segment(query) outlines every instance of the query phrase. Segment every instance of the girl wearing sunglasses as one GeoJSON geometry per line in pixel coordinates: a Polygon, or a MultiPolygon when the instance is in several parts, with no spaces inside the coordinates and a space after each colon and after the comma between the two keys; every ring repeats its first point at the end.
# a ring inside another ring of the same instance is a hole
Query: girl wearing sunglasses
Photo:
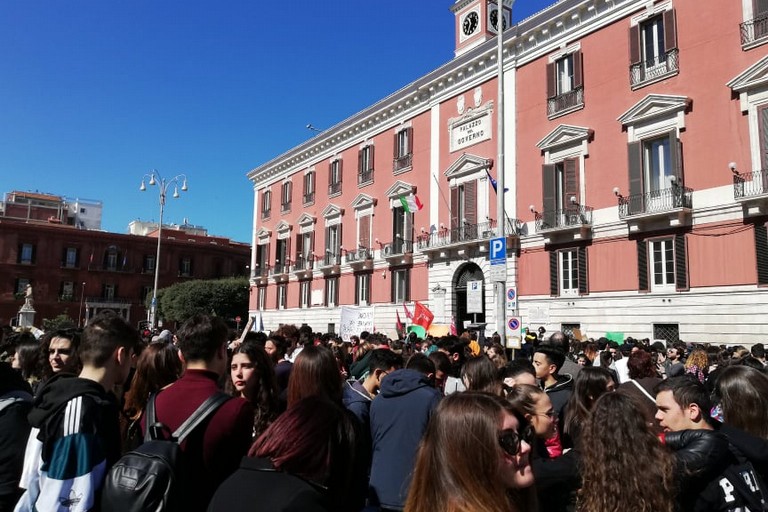
{"type": "Polygon", "coordinates": [[[430,510],[453,512],[501,512],[535,510],[535,497],[532,491],[533,479],[529,457],[532,431],[521,417],[517,416],[502,398],[485,393],[468,391],[449,395],[440,403],[431,419],[417,455],[414,473],[404,512],[420,512],[430,510]]]}

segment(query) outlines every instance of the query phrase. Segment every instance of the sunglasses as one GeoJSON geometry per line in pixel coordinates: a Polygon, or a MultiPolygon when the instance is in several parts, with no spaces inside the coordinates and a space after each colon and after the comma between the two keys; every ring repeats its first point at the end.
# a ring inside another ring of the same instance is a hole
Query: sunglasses
{"type": "Polygon", "coordinates": [[[532,425],[528,425],[520,432],[513,429],[507,429],[500,431],[498,438],[500,447],[510,456],[515,456],[519,453],[521,446],[521,442],[524,441],[528,444],[531,445],[535,434],[532,425]]]}

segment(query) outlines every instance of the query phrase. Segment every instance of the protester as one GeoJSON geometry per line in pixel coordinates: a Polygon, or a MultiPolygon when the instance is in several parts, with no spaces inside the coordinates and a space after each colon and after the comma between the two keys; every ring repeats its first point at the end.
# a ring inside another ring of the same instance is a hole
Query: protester
{"type": "Polygon", "coordinates": [[[531,362],[526,359],[518,359],[508,363],[506,366],[499,371],[499,376],[502,380],[502,387],[507,394],[515,385],[524,384],[537,385],[535,369],[531,362]]]}
{"type": "Polygon", "coordinates": [[[508,361],[506,355],[504,347],[499,343],[492,343],[488,349],[486,354],[489,359],[493,362],[497,369],[501,369],[506,365],[508,361]]]}
{"type": "Polygon", "coordinates": [[[462,368],[461,375],[464,386],[467,391],[479,391],[486,392],[497,395],[502,395],[502,382],[498,374],[498,368],[488,357],[482,356],[478,356],[469,359],[462,368]]]}
{"type": "MultiPolygon", "coordinates": [[[[77,505],[79,510],[89,510],[94,508],[107,471],[120,457],[121,447],[119,424],[119,405],[110,390],[126,381],[131,367],[132,354],[140,339],[138,331],[117,315],[104,313],[93,318],[83,332],[78,354],[83,366],[78,377],[61,370],[41,385],[28,419],[32,427],[25,454],[24,469],[20,485],[25,491],[16,508],[17,512],[58,510],[63,506],[67,508],[77,505]]],[[[57,350],[65,345],[57,336],[52,339],[50,346],[57,350]]]]}
{"type": "Polygon", "coordinates": [[[658,375],[655,362],[650,354],[642,349],[634,352],[627,358],[628,380],[623,383],[618,387],[618,391],[633,396],[643,412],[646,421],[653,429],[657,434],[662,430],[655,418],[656,410],[655,394],[654,389],[662,380],[658,375]]]}
{"type": "Polygon", "coordinates": [[[566,406],[565,421],[563,428],[564,435],[563,439],[565,447],[580,447],[581,436],[585,424],[597,399],[604,394],[615,390],[616,385],[610,372],[604,368],[592,366],[584,368],[575,380],[572,393],[566,406]]]}
{"type": "Polygon", "coordinates": [[[4,512],[12,510],[22,493],[19,488],[19,482],[22,471],[26,444],[30,431],[30,426],[27,420],[27,416],[32,407],[32,389],[19,372],[12,368],[8,363],[0,362],[0,511],[4,512]]]}
{"type": "Polygon", "coordinates": [[[533,363],[536,372],[536,376],[539,380],[543,389],[550,397],[561,429],[564,421],[563,414],[565,405],[570,397],[573,383],[572,375],[567,374],[561,375],[560,370],[564,363],[565,359],[565,355],[560,349],[547,345],[541,345],[534,350],[533,363]]]}
{"type": "Polygon", "coordinates": [[[503,399],[493,395],[469,391],[450,395],[439,405],[425,435],[416,459],[413,477],[405,507],[405,512],[421,512],[431,510],[452,512],[465,511],[501,512],[534,510],[535,500],[530,490],[534,482],[529,459],[530,453],[529,435],[524,421],[513,413],[503,399]]]}
{"type": "Polygon", "coordinates": [[[31,332],[24,332],[15,337],[14,344],[14,352],[11,364],[12,367],[20,372],[23,378],[30,386],[34,394],[41,380],[40,359],[40,344],[31,332]]]}
{"type": "Polygon", "coordinates": [[[684,365],[685,371],[684,369],[685,374],[690,374],[695,376],[700,382],[704,383],[709,373],[709,360],[705,349],[697,348],[690,353],[687,358],[684,365]]]}
{"type": "Polygon", "coordinates": [[[250,402],[255,411],[253,431],[253,437],[259,437],[280,413],[279,393],[272,362],[264,349],[252,341],[245,341],[233,350],[230,366],[230,379],[227,388],[232,395],[242,397],[250,402]]]}
{"type": "MultiPolygon", "coordinates": [[[[182,377],[157,394],[155,405],[157,421],[167,428],[168,433],[176,431],[204,401],[219,391],[218,382],[227,372],[227,342],[229,330],[222,318],[198,314],[185,321],[177,333],[178,345],[185,367],[182,377]]],[[[218,485],[236,469],[241,458],[246,452],[252,440],[254,411],[250,403],[243,398],[235,397],[222,404],[198,430],[192,432],[182,445],[185,463],[195,469],[190,474],[190,483],[184,495],[184,510],[204,510],[218,485]]],[[[146,422],[146,414],[141,421],[146,422]]]]}
{"type": "Polygon", "coordinates": [[[286,354],[289,348],[288,343],[284,337],[272,333],[267,339],[265,343],[265,351],[270,357],[274,365],[274,371],[279,393],[284,393],[287,389],[291,371],[294,364],[286,359],[286,354]]]}
{"type": "Polygon", "coordinates": [[[582,439],[586,449],[581,452],[583,481],[578,500],[578,511],[583,512],[673,512],[675,505],[675,458],[658,440],[646,422],[633,397],[619,393],[606,393],[597,400],[583,430],[582,439]]]}
{"type": "Polygon", "coordinates": [[[323,346],[308,345],[304,347],[295,360],[288,385],[287,394],[287,404],[289,408],[304,397],[317,395],[322,396],[335,403],[342,405],[343,385],[343,379],[341,375],[335,358],[330,349],[323,346]]]}
{"type": "Polygon", "coordinates": [[[78,353],[78,349],[80,342],[80,333],[73,329],[66,329],[62,330],[56,330],[45,334],[41,339],[40,347],[42,357],[48,361],[48,364],[43,365],[42,376],[44,380],[59,372],[78,373],[81,368],[80,358],[78,353]]]}
{"type": "Polygon", "coordinates": [[[725,368],[720,372],[715,385],[715,395],[721,410],[724,423],[741,430],[753,436],[768,441],[768,405],[766,401],[768,394],[768,377],[762,371],[742,365],[733,365],[725,368]]]}

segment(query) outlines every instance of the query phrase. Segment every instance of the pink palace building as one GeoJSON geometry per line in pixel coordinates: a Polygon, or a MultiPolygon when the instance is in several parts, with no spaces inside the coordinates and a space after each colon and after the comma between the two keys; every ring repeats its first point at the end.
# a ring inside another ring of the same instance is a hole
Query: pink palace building
{"type": "Polygon", "coordinates": [[[495,1],[457,0],[450,10],[455,17],[455,56],[450,62],[302,144],[248,172],[254,189],[251,313],[261,312],[267,330],[281,323],[308,323],[317,331],[339,330],[340,306],[372,307],[376,329],[392,331],[404,306],[419,300],[433,311],[436,324],[487,323],[486,334],[495,332],[496,297],[489,258],[489,242],[502,223],[507,242],[507,287],[516,288],[521,325],[602,336],[609,332],[644,338],[725,343],[752,343],[765,340],[768,298],[768,1],[666,0],[563,0],[510,27],[511,2],[502,0],[502,17],[495,1]],[[503,19],[503,169],[499,169],[497,32],[499,20],[503,19]],[[505,219],[497,218],[495,179],[503,171],[505,219]],[[468,282],[482,289],[482,313],[467,303],[468,282]],[[416,196],[424,208],[413,212],[400,200],[416,196]]]}

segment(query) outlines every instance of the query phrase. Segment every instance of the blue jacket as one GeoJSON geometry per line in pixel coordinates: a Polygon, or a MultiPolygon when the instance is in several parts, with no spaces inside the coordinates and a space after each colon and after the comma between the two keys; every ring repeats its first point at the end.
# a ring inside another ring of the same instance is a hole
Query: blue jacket
{"type": "Polygon", "coordinates": [[[405,502],[419,444],[433,410],[437,405],[441,397],[440,392],[432,386],[426,375],[411,369],[402,369],[392,372],[383,379],[380,394],[372,401],[370,413],[371,432],[373,443],[373,456],[370,480],[369,496],[372,505],[380,505],[386,508],[402,509],[405,502]]]}
{"type": "Polygon", "coordinates": [[[343,396],[342,398],[344,406],[356,416],[363,426],[367,429],[369,428],[369,415],[371,400],[372,400],[360,381],[347,381],[343,389],[343,396]]]}

